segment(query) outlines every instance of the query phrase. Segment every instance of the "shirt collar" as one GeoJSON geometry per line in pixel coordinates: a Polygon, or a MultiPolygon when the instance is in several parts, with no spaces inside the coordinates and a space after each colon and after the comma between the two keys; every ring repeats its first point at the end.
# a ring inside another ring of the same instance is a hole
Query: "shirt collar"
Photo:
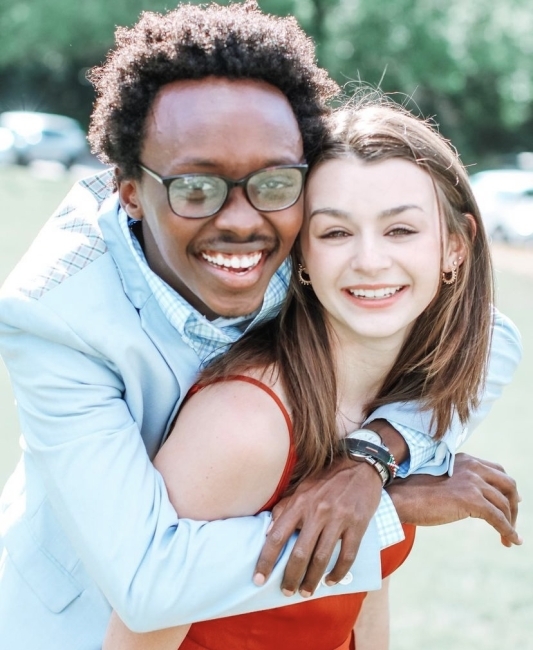
{"type": "Polygon", "coordinates": [[[233,318],[218,317],[212,321],[208,320],[169,285],[150,269],[139,241],[132,230],[132,226],[137,222],[129,217],[120,206],[118,216],[121,229],[132,254],[163,312],[182,337],[199,355],[201,359],[210,358],[236,340],[246,331],[259,323],[272,318],[278,314],[286,296],[290,275],[290,263],[288,259],[284,261],[272,278],[266,290],[262,306],[251,314],[233,318]]]}

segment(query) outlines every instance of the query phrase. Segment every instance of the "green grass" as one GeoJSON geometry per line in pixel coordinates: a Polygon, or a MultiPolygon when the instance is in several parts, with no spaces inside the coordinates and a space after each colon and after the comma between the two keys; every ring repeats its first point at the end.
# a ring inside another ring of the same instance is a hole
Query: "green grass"
{"type": "Polygon", "coordinates": [[[523,546],[507,549],[500,544],[498,535],[484,522],[471,519],[443,527],[419,529],[413,552],[405,564],[392,579],[392,650],[492,650],[531,649],[531,614],[533,610],[533,477],[532,471],[533,443],[530,406],[533,400],[533,278],[498,270],[498,304],[502,311],[512,318],[523,334],[524,357],[514,380],[487,419],[466,444],[465,450],[484,458],[500,462],[517,481],[522,499],[517,527],[525,540],[523,546]]]}
{"type": "MultiPolygon", "coordinates": [[[[518,481],[523,500],[519,520],[519,529],[526,540],[521,548],[507,549],[500,545],[498,536],[483,522],[469,520],[444,527],[419,530],[413,553],[393,579],[392,610],[392,650],[503,650],[532,648],[530,615],[533,610],[533,556],[530,549],[533,542],[533,439],[531,435],[529,406],[533,398],[533,277],[502,271],[498,274],[499,307],[517,323],[524,337],[524,360],[514,381],[482,427],[476,432],[466,448],[474,454],[501,462],[518,481]]],[[[53,181],[35,178],[23,169],[0,168],[0,198],[3,208],[2,237],[0,241],[0,283],[19,259],[47,217],[62,199],[71,183],[68,177],[53,181]]],[[[0,485],[4,484],[18,457],[16,416],[6,371],[0,364],[0,412],[2,416],[2,435],[0,441],[0,485]]]]}

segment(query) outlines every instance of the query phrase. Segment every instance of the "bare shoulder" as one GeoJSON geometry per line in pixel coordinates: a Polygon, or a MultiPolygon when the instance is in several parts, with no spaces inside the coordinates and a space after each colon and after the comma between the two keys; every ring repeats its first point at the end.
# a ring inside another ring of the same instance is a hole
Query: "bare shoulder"
{"type": "MultiPolygon", "coordinates": [[[[182,408],[172,433],[156,458],[155,465],[163,475],[171,500],[180,516],[198,519],[211,519],[253,514],[259,510],[274,493],[285,467],[290,445],[290,438],[288,424],[280,407],[269,393],[255,384],[239,380],[232,380],[209,385],[191,397],[182,408]]],[[[273,375],[262,373],[251,373],[251,377],[264,383],[280,398],[273,375]]]]}

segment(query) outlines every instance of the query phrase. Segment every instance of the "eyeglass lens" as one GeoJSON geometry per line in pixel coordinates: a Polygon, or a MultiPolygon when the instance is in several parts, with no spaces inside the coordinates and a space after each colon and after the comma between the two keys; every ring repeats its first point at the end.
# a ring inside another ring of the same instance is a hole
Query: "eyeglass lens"
{"type": "MultiPolygon", "coordinates": [[[[174,179],[168,187],[169,202],[173,211],[180,216],[191,218],[200,218],[213,215],[221,209],[229,193],[228,183],[224,178],[207,174],[187,174],[174,179]]],[[[278,211],[289,207],[297,201],[301,193],[303,182],[303,175],[299,168],[275,168],[262,170],[250,176],[245,183],[245,192],[249,201],[257,210],[266,211],[278,211]]]]}

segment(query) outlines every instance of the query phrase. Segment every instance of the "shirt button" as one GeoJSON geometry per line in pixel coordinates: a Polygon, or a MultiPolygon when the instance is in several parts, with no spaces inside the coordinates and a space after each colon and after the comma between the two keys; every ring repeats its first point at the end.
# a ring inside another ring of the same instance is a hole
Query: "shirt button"
{"type": "Polygon", "coordinates": [[[339,582],[339,584],[344,585],[349,585],[353,580],[353,576],[351,572],[348,572],[339,582]]]}
{"type": "MultiPolygon", "coordinates": [[[[349,585],[353,580],[353,574],[349,571],[339,582],[338,584],[345,585],[349,585]]],[[[323,586],[327,586],[326,582],[327,576],[329,574],[324,574],[321,579],[318,586],[316,587],[323,585],[323,586]]]]}

